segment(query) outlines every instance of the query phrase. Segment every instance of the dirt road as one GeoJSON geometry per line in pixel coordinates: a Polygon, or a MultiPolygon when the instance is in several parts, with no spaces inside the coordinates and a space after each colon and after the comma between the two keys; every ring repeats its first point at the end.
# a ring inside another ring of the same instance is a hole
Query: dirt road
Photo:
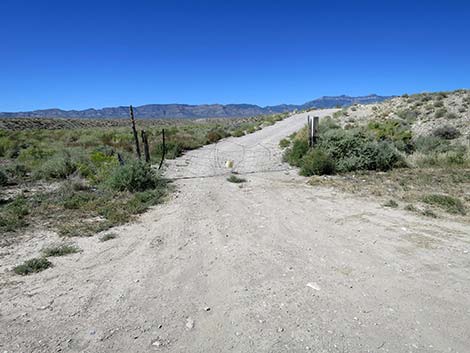
{"type": "Polygon", "coordinates": [[[308,186],[305,180],[281,163],[278,141],[306,124],[306,115],[298,115],[247,136],[232,138],[187,154],[169,166],[168,176],[181,179],[175,182],[178,191],[168,203],[159,206],[142,216],[139,221],[116,229],[117,239],[101,243],[97,238],[77,239],[84,252],[54,260],[55,268],[27,277],[10,276],[0,287],[0,351],[5,352],[321,352],[470,352],[470,231],[467,225],[441,220],[431,220],[398,210],[385,209],[376,201],[356,198],[327,189],[308,186]],[[227,182],[225,176],[210,176],[226,173],[226,159],[234,160],[234,170],[245,173],[246,183],[238,185],[227,182]]]}

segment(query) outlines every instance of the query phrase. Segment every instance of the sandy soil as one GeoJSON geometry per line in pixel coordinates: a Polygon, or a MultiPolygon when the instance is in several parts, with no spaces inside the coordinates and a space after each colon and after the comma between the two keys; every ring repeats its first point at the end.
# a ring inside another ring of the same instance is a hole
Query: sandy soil
{"type": "MultiPolygon", "coordinates": [[[[309,187],[304,179],[281,163],[278,140],[305,125],[306,115],[300,114],[250,135],[226,140],[190,153],[169,165],[168,176],[179,179],[175,182],[178,190],[168,203],[155,207],[137,222],[115,229],[116,239],[101,243],[97,237],[76,240],[84,252],[53,260],[55,267],[24,278],[5,271],[0,278],[0,351],[5,352],[392,352],[470,352],[470,231],[466,225],[447,220],[426,219],[398,210],[384,209],[378,202],[341,194],[332,189],[309,187]],[[245,173],[246,183],[238,185],[226,182],[226,159],[233,159],[235,172],[245,173]]],[[[24,259],[26,248],[34,257],[32,241],[17,250],[24,259]]]]}

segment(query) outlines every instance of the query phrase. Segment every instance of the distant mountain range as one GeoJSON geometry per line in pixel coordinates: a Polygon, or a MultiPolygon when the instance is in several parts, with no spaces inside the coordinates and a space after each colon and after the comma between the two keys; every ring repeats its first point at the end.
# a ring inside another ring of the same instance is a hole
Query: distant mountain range
{"type": "MultiPolygon", "coordinates": [[[[348,106],[354,104],[367,104],[380,102],[394,97],[391,96],[379,96],[374,94],[369,96],[352,97],[344,95],[340,96],[326,96],[313,100],[301,105],[281,105],[261,107],[256,105],[246,104],[231,104],[223,105],[219,104],[197,105],[175,104],[152,104],[134,107],[134,111],[136,118],[206,118],[216,117],[221,118],[242,117],[246,117],[279,113],[297,110],[302,110],[314,108],[333,108],[339,106],[348,106]]],[[[51,109],[30,111],[26,112],[0,112],[0,118],[19,118],[23,117],[34,118],[87,118],[91,119],[126,118],[129,116],[129,108],[125,106],[98,109],[74,110],[51,109]]]]}

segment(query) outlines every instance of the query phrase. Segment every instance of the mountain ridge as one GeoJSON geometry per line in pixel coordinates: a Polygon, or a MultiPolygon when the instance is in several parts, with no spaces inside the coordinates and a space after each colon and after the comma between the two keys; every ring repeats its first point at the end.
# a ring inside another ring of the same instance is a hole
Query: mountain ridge
{"type": "MultiPolygon", "coordinates": [[[[347,95],[335,96],[324,96],[305,103],[301,105],[287,104],[283,104],[263,107],[253,104],[202,104],[198,105],[171,103],[173,104],[148,104],[134,107],[134,111],[137,118],[145,119],[150,118],[209,118],[213,117],[224,118],[247,117],[252,116],[273,114],[296,110],[300,110],[316,108],[332,108],[338,106],[342,107],[351,105],[356,103],[361,104],[367,104],[381,102],[395,96],[381,96],[374,94],[364,96],[352,97],[347,95]]],[[[107,118],[127,118],[129,114],[128,106],[118,106],[98,109],[91,108],[82,110],[64,110],[56,108],[19,112],[0,112],[0,118],[88,118],[92,119],[107,118]]]]}

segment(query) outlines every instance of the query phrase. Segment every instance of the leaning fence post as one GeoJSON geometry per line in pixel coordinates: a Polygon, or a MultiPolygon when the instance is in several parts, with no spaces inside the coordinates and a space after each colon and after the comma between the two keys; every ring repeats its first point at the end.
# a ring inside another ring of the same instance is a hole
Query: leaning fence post
{"type": "Polygon", "coordinates": [[[149,146],[146,132],[143,130],[142,129],[141,134],[142,141],[144,152],[145,162],[148,163],[150,163],[150,159],[149,146]]]}
{"type": "Polygon", "coordinates": [[[141,159],[141,155],[138,137],[137,131],[135,126],[135,122],[133,109],[132,104],[129,108],[130,115],[133,133],[136,147],[136,152],[139,159],[141,159]]]}
{"type": "Polygon", "coordinates": [[[162,129],[162,156],[159,167],[158,166],[159,171],[162,167],[166,152],[165,137],[165,131],[166,130],[162,129]]]}
{"type": "Polygon", "coordinates": [[[121,166],[122,166],[126,163],[125,162],[120,153],[117,153],[117,158],[120,165],[121,166]]]}

